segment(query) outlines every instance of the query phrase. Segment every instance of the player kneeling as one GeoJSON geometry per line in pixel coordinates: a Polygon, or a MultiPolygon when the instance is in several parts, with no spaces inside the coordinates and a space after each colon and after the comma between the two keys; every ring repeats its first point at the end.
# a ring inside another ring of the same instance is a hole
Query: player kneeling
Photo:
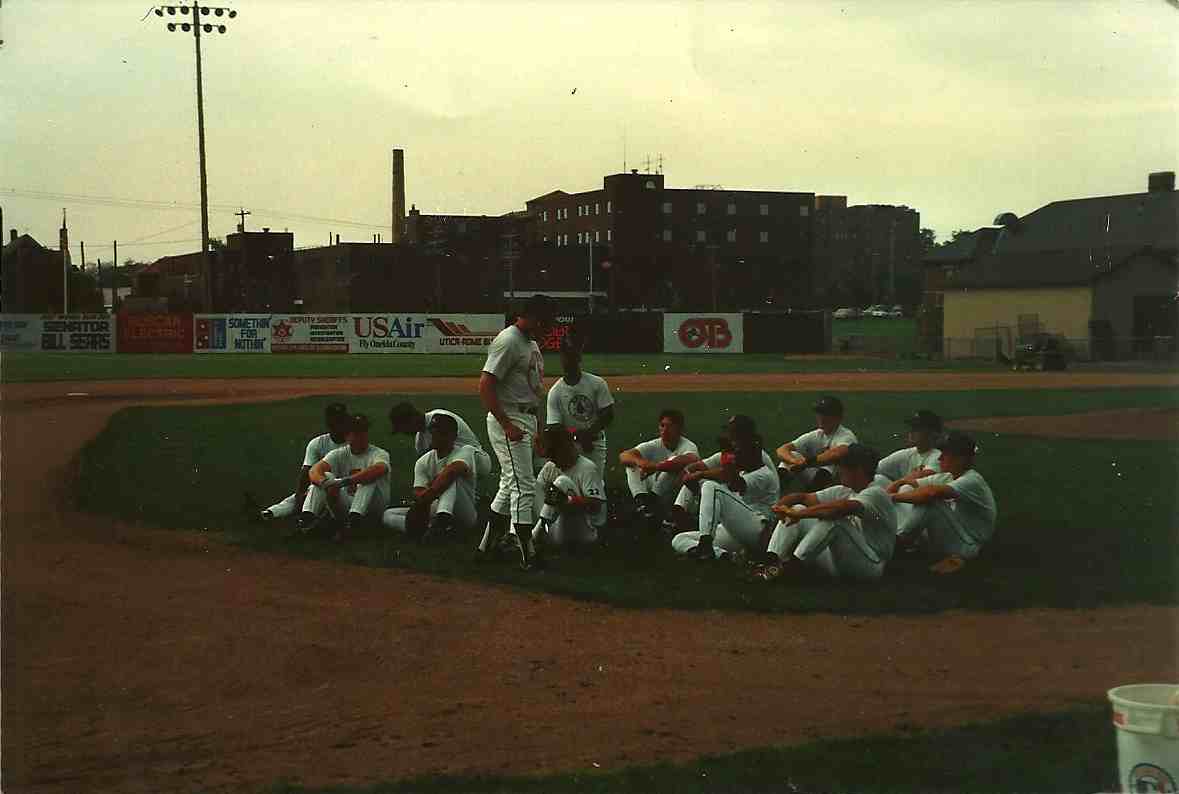
{"type": "Polygon", "coordinates": [[[476,494],[479,450],[468,444],[457,445],[459,428],[455,418],[447,413],[434,412],[425,428],[430,434],[431,449],[415,462],[413,490],[415,498],[413,506],[393,508],[384,511],[383,524],[388,528],[403,532],[424,543],[441,542],[452,536],[456,530],[472,530],[477,522],[476,494]]]}
{"type": "Polygon", "coordinates": [[[771,459],[764,452],[752,418],[738,415],[732,418],[727,428],[727,439],[731,446],[731,451],[720,453],[694,465],[707,467],[685,473],[685,481],[699,481],[698,516],[698,530],[679,533],[671,540],[674,551],[690,559],[705,560],[719,559],[732,552],[756,553],[763,544],[763,536],[772,519],[771,509],[777,497],[779,481],[771,459]]]}
{"type": "Polygon", "coordinates": [[[770,538],[768,546],[769,554],[775,561],[753,570],[753,577],[766,582],[796,574],[810,564],[831,577],[867,580],[879,579],[893,553],[896,535],[896,514],[891,500],[882,487],[873,484],[879,455],[864,445],[853,443],[848,448],[839,465],[840,484],[812,493],[797,493],[783,496],[773,510],[781,519],[770,538]]]}
{"type": "Polygon", "coordinates": [[[960,569],[967,560],[977,557],[982,547],[994,533],[997,509],[992,491],[979,472],[974,469],[976,446],[972,437],[959,431],[950,431],[939,444],[941,473],[929,476],[895,481],[889,488],[892,500],[899,505],[908,504],[914,506],[900,525],[897,541],[904,549],[918,549],[923,541],[929,551],[938,561],[930,571],[941,574],[952,573],[960,569]]]}
{"type": "Polygon", "coordinates": [[[532,531],[532,541],[538,552],[547,544],[572,547],[594,543],[598,538],[598,531],[605,521],[604,485],[594,462],[580,453],[572,435],[562,427],[547,427],[543,434],[545,454],[549,459],[538,474],[537,480],[544,495],[544,503],[539,512],[539,518],[532,531]]]}
{"type": "Polygon", "coordinates": [[[379,517],[388,505],[390,494],[389,472],[390,468],[389,455],[385,450],[369,443],[369,422],[366,416],[357,414],[350,417],[346,437],[347,445],[333,450],[310,470],[309,479],[312,485],[299,525],[303,531],[309,531],[321,514],[331,505],[336,513],[343,512],[347,517],[334,536],[335,542],[342,542],[370,518],[379,517]]]}

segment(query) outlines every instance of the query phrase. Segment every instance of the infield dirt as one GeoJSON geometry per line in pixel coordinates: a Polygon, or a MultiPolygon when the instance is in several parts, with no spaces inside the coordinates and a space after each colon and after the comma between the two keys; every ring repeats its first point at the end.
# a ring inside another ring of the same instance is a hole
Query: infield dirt
{"type": "MultiPolygon", "coordinates": [[[[70,466],[80,448],[121,406],[159,402],[262,401],[307,395],[470,390],[472,379],[267,381],[153,381],[3,386],[3,427],[3,775],[5,791],[251,791],[286,777],[309,784],[356,784],[430,773],[536,773],[690,758],[755,746],[939,726],[1098,701],[1108,687],[1129,681],[1175,680],[1177,607],[1143,606],[1075,612],[1052,610],[868,618],[622,610],[509,588],[244,552],[209,534],[131,527],[70,508],[70,466]]],[[[650,390],[1055,388],[1179,384],[1171,375],[995,374],[848,374],[844,375],[612,378],[615,389],[650,390]]]]}

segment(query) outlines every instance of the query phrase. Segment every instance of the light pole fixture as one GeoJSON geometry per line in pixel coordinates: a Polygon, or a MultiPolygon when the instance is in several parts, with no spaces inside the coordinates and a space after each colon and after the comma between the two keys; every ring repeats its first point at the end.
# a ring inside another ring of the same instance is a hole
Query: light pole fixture
{"type": "Polygon", "coordinates": [[[196,83],[201,212],[202,240],[202,267],[203,273],[205,310],[212,312],[212,276],[209,259],[208,205],[203,103],[201,33],[212,34],[215,30],[219,35],[227,32],[225,20],[237,17],[237,10],[224,7],[216,7],[200,4],[199,0],[193,0],[191,5],[166,5],[157,7],[153,10],[157,17],[181,17],[181,22],[168,21],[165,28],[170,32],[192,32],[194,36],[196,59],[196,83]],[[211,16],[217,19],[216,23],[207,20],[211,16]]]}

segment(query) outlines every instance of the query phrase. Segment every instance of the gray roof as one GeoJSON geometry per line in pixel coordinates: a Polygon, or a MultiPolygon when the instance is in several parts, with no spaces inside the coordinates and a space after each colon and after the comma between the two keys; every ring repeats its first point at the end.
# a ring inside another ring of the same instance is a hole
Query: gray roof
{"type": "MultiPolygon", "coordinates": [[[[1179,247],[1179,191],[1164,191],[1053,202],[1019,219],[1017,224],[997,230],[989,250],[979,244],[981,230],[973,236],[975,244],[974,257],[942,260],[942,263],[969,262],[956,276],[953,284],[964,287],[1040,286],[1081,285],[1110,272],[1136,255],[1149,255],[1172,262],[1179,247]]],[[[938,262],[927,257],[926,262],[932,264],[938,262]]]]}

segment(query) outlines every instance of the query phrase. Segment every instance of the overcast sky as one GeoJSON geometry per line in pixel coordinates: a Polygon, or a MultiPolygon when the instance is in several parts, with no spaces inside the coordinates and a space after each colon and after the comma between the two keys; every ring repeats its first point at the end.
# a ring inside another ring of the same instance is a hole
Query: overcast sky
{"type": "MultiPolygon", "coordinates": [[[[299,247],[389,233],[391,148],[406,149],[407,201],[430,213],[500,214],[552,189],[589,190],[623,166],[624,140],[630,168],[662,153],[668,187],[716,184],[739,189],[794,190],[847,195],[850,203],[907,203],[943,239],[954,229],[988,225],[1001,210],[1023,214],[1056,199],[1145,191],[1147,172],[1179,167],[1179,9],[1167,0],[1080,2],[902,0],[637,4],[632,2],[456,3],[428,2],[221,0],[239,12],[228,33],[203,37],[211,235],[233,231],[237,204],[253,211],[247,227],[290,228],[299,247]]],[[[87,241],[87,259],[110,256],[109,240],[120,240],[120,257],[150,258],[200,248],[194,53],[191,34],[169,33],[144,0],[0,0],[0,198],[6,224],[55,247],[61,207],[68,207],[72,242],[87,241]],[[185,204],[181,209],[117,206],[79,198],[30,198],[30,192],[185,204]]]]}

